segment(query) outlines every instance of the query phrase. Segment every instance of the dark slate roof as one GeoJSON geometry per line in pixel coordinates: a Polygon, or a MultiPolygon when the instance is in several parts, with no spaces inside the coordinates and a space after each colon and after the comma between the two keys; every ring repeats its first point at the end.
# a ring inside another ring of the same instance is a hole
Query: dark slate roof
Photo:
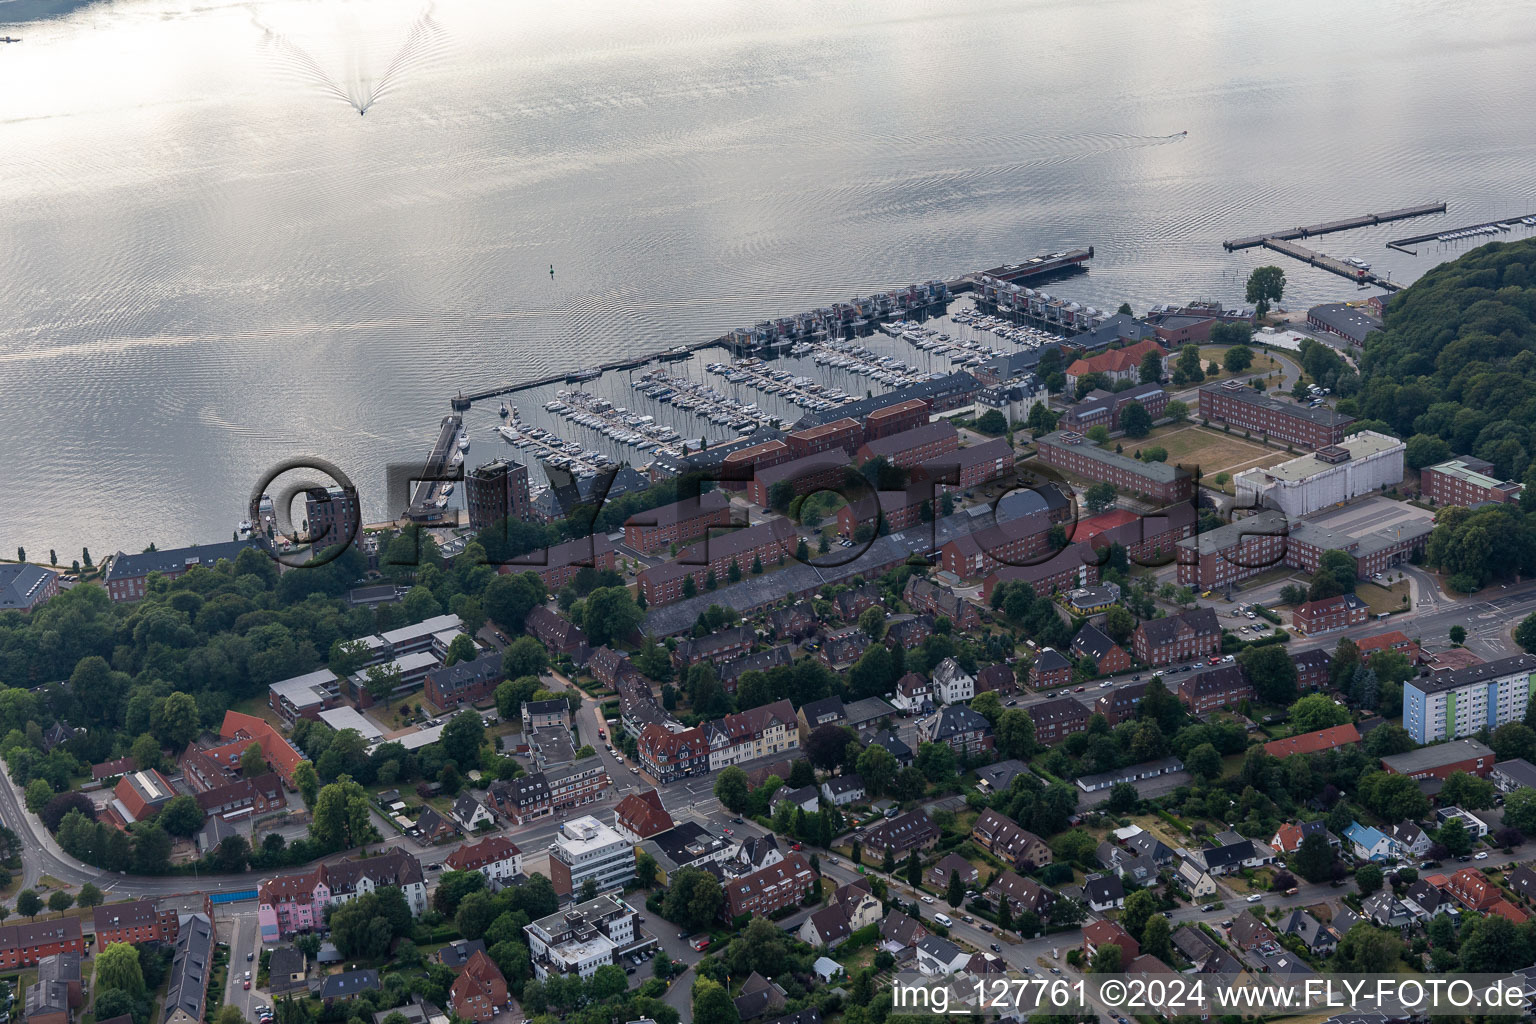
{"type": "Polygon", "coordinates": [[[184,571],[189,565],[198,564],[210,567],[220,560],[234,561],[245,549],[260,549],[261,545],[255,541],[232,541],[212,544],[131,554],[119,552],[114,556],[106,577],[106,581],[143,576],[153,572],[167,573],[184,571]]]}

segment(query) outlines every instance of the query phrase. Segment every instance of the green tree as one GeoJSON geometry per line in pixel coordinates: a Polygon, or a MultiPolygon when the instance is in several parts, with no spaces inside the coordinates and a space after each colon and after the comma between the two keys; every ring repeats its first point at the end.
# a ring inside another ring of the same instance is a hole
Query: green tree
{"type": "Polygon", "coordinates": [[[536,677],[542,674],[548,667],[548,655],[543,645],[530,636],[523,636],[513,641],[503,652],[503,660],[502,669],[508,679],[518,679],[531,676],[536,677]]]}
{"type": "Polygon", "coordinates": [[[319,791],[319,780],[312,763],[306,759],[296,765],[293,771],[293,782],[300,793],[307,807],[313,807],[319,791]]]}
{"type": "Polygon", "coordinates": [[[1152,426],[1152,418],[1141,402],[1131,401],[1125,405],[1120,414],[1119,421],[1120,428],[1128,437],[1137,438],[1145,437],[1150,433],[1152,426]]]}
{"type": "Polygon", "coordinates": [[[1134,937],[1142,936],[1148,922],[1155,918],[1161,918],[1159,911],[1160,904],[1157,895],[1150,889],[1140,889],[1126,897],[1121,922],[1126,931],[1134,937]]]}
{"type": "Polygon", "coordinates": [[[1123,954],[1120,946],[1109,942],[1097,948],[1090,962],[1090,972],[1100,974],[1115,974],[1121,972],[1123,965],[1123,954]]]}
{"type": "Polygon", "coordinates": [[[240,760],[241,775],[245,778],[255,778],[266,773],[268,769],[261,747],[258,743],[251,743],[242,753],[240,760]]]}
{"type": "Polygon", "coordinates": [[[723,769],[717,776],[713,790],[714,794],[727,809],[739,814],[745,809],[749,795],[749,783],[746,773],[739,767],[732,765],[723,769]]]}
{"type": "Polygon", "coordinates": [[[56,890],[49,895],[48,906],[51,911],[61,914],[75,904],[75,898],[69,893],[62,890],[56,890]]]}
{"type": "MultiPolygon", "coordinates": [[[[912,850],[909,854],[904,870],[906,878],[910,886],[915,889],[921,887],[922,877],[921,865],[916,850],[912,850]]],[[[18,911],[22,910],[18,900],[18,911]]]]}
{"type": "Polygon", "coordinates": [[[1186,768],[1197,777],[1209,781],[1219,778],[1222,771],[1222,757],[1212,744],[1207,742],[1192,748],[1184,759],[1186,768]]]}
{"type": "Polygon", "coordinates": [[[883,794],[888,791],[899,767],[895,757],[884,747],[876,743],[872,743],[858,755],[855,766],[856,770],[865,783],[866,789],[871,795],[883,794]]]}
{"type": "Polygon", "coordinates": [[[625,585],[595,589],[586,599],[582,624],[590,643],[595,646],[625,641],[638,627],[645,614],[635,603],[628,589],[625,585]]]}
{"type": "Polygon", "coordinates": [[[92,883],[88,882],[81,886],[78,894],[77,901],[81,907],[91,908],[101,905],[104,901],[104,895],[100,889],[92,883]]]}
{"type": "Polygon", "coordinates": [[[1304,837],[1293,860],[1293,865],[1297,872],[1309,882],[1315,883],[1327,880],[1330,876],[1334,858],[1332,848],[1325,836],[1317,831],[1304,837]]]}
{"type": "Polygon", "coordinates": [[[873,640],[878,641],[884,636],[886,625],[886,615],[884,609],[877,605],[866,609],[859,615],[857,623],[861,630],[873,640]]]}
{"type": "Polygon", "coordinates": [[[1279,302],[1282,298],[1286,282],[1284,272],[1279,266],[1268,265],[1257,267],[1251,272],[1246,285],[1245,300],[1254,305],[1257,317],[1261,320],[1267,315],[1272,303],[1279,302]]]}
{"type": "Polygon", "coordinates": [[[1536,653],[1536,611],[1524,618],[1514,632],[1513,639],[1526,653],[1536,653]]]}
{"type": "Polygon", "coordinates": [[[1302,697],[1289,706],[1289,720],[1294,733],[1311,732],[1347,723],[1352,718],[1348,709],[1335,704],[1332,699],[1322,694],[1311,694],[1302,697]]]}
{"type": "Polygon", "coordinates": [[[690,931],[705,928],[716,918],[724,900],[724,894],[719,882],[713,875],[699,869],[684,867],[673,874],[668,892],[663,902],[663,917],[690,931]]]}
{"type": "Polygon", "coordinates": [[[1437,841],[1446,848],[1451,856],[1463,856],[1471,852],[1474,840],[1460,817],[1452,817],[1442,824],[1436,834],[1437,841]]]}
{"type": "Polygon", "coordinates": [[[349,848],[378,841],[379,836],[370,819],[367,794],[360,785],[348,776],[342,775],[336,782],[326,785],[319,791],[314,807],[310,833],[322,849],[329,851],[349,848]]]}
{"type": "Polygon", "coordinates": [[[1085,490],[1083,495],[1085,504],[1090,513],[1096,514],[1103,511],[1115,503],[1118,493],[1115,485],[1107,481],[1101,481],[1091,485],[1085,490]]]}
{"type": "Polygon", "coordinates": [[[479,650],[473,638],[466,633],[460,633],[450,644],[446,654],[445,665],[451,665],[461,662],[467,662],[475,660],[479,654],[479,650]]]}
{"type": "Polygon", "coordinates": [[[1272,704],[1288,704],[1296,700],[1297,686],[1297,674],[1294,661],[1280,644],[1272,644],[1264,646],[1248,648],[1239,653],[1238,659],[1247,673],[1260,700],[1272,704]]]}
{"type": "Polygon", "coordinates": [[[1240,373],[1248,369],[1252,363],[1253,354],[1251,349],[1244,345],[1234,345],[1226,351],[1223,361],[1224,368],[1230,373],[1240,373]]]}
{"type": "Polygon", "coordinates": [[[1506,795],[1505,800],[1503,819],[1505,826],[1517,829],[1528,836],[1536,835],[1536,790],[1521,788],[1506,795]]]}
{"type": "Polygon", "coordinates": [[[32,780],[26,787],[24,795],[27,808],[35,813],[39,813],[53,796],[55,791],[50,783],[44,779],[38,778],[32,780]]]}
{"type": "Polygon", "coordinates": [[[697,1024],[740,1024],[740,1016],[728,991],[718,983],[700,975],[695,981],[691,993],[691,1006],[693,1021],[697,1024]]]}
{"type": "Polygon", "coordinates": [[[444,754],[464,772],[478,768],[485,734],[485,727],[479,713],[463,712],[451,718],[442,730],[440,741],[444,754]]]}
{"type": "Polygon", "coordinates": [[[18,914],[23,915],[35,920],[36,915],[42,911],[44,907],[43,901],[33,889],[24,889],[18,893],[16,901],[16,910],[18,914]]]}
{"type": "Polygon", "coordinates": [[[1442,806],[1454,806],[1469,810],[1477,810],[1494,807],[1495,791],[1493,782],[1464,772],[1453,772],[1445,779],[1439,800],[1442,806]]]}
{"type": "Polygon", "coordinates": [[[98,990],[109,989],[118,989],[138,998],[146,994],[146,986],[137,949],[131,943],[109,943],[96,957],[96,986],[98,990]]]}
{"type": "Polygon", "coordinates": [[[1373,864],[1367,864],[1356,869],[1354,877],[1361,896],[1368,896],[1380,890],[1384,881],[1384,876],[1380,867],[1373,864]]]}
{"type": "Polygon", "coordinates": [[[1370,973],[1383,973],[1389,971],[1398,960],[1402,949],[1402,941],[1394,934],[1364,922],[1355,924],[1341,940],[1337,950],[1337,961],[1340,969],[1347,972],[1370,973]]]}
{"type": "Polygon", "coordinates": [[[959,909],[964,900],[965,887],[957,871],[951,870],[945,897],[946,902],[953,908],[959,909]]]}
{"type": "Polygon", "coordinates": [[[1163,371],[1163,357],[1155,351],[1148,351],[1142,358],[1139,368],[1139,383],[1157,383],[1162,379],[1163,371]]]}
{"type": "Polygon", "coordinates": [[[1172,375],[1172,383],[1177,386],[1185,386],[1202,381],[1204,376],[1201,366],[1198,346],[1191,342],[1181,347],[1172,375]]]}
{"type": "Polygon", "coordinates": [[[159,820],[161,827],[174,836],[186,838],[191,837],[201,828],[204,817],[203,811],[192,796],[183,794],[172,798],[161,810],[159,820]]]}
{"type": "Polygon", "coordinates": [[[1156,914],[1147,921],[1141,942],[1141,950],[1145,954],[1154,956],[1167,963],[1171,958],[1172,947],[1171,942],[1171,926],[1168,919],[1160,914],[1156,914]]]}

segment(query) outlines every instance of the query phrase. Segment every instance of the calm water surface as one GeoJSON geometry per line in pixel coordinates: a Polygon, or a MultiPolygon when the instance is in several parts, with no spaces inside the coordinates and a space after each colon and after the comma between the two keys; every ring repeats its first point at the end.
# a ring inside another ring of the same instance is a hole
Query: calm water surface
{"type": "MultiPolygon", "coordinates": [[[[332,458],[370,493],[369,517],[384,515],[382,465],[421,456],[451,393],[715,336],[736,326],[932,276],[946,276],[1070,245],[1095,245],[1093,270],[1053,290],[1102,307],[1206,296],[1235,302],[1258,253],[1224,254],[1221,238],[1434,199],[1451,203],[1447,217],[1332,237],[1322,247],[1410,280],[1451,253],[1431,244],[1415,259],[1381,249],[1386,237],[1536,211],[1536,89],[1529,71],[1536,26],[1525,3],[1412,0],[1246,4],[1206,0],[985,3],[507,2],[503,0],[340,0],[268,3],[0,0],[0,32],[25,38],[0,53],[0,414],[0,548],[124,550],[226,538],[261,470],[298,452],[332,458]]],[[[1354,294],[1348,283],[1286,262],[1294,306],[1354,294]]],[[[493,409],[477,410],[472,461],[496,451],[493,409]]]]}

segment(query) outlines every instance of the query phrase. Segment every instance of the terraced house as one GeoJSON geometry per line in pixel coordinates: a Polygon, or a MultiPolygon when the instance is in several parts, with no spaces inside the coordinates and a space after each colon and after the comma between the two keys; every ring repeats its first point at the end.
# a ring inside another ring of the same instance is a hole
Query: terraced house
{"type": "Polygon", "coordinates": [[[702,727],[708,746],[708,764],[711,771],[789,750],[799,749],[798,724],[792,704],[786,699],[765,706],[727,715],[702,727]]]}
{"type": "Polygon", "coordinates": [[[703,774],[709,771],[710,746],[702,730],[696,727],[674,732],[655,724],[647,724],[636,741],[638,757],[644,770],[658,783],[666,782],[696,774],[703,774]]]}
{"type": "Polygon", "coordinates": [[[307,872],[280,876],[265,880],[258,886],[258,923],[263,943],[273,943],[288,935],[323,927],[327,907],[344,903],[382,887],[391,886],[401,890],[413,915],[420,915],[428,906],[424,875],[420,862],[409,853],[396,849],[364,860],[347,860],[331,864],[323,864],[307,872]]]}

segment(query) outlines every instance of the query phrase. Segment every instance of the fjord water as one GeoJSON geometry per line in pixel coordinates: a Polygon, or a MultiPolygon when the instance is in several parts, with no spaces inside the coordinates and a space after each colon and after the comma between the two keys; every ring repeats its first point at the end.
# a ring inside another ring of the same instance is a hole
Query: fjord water
{"type": "MultiPolygon", "coordinates": [[[[383,515],[383,465],[421,457],[452,392],[668,347],[865,292],[1083,244],[1097,247],[1091,272],[1053,290],[1101,307],[1209,297],[1238,303],[1248,268],[1276,258],[1220,250],[1222,238],[1443,198],[1448,216],[1327,238],[1326,252],[1361,256],[1405,282],[1456,251],[1429,243],[1416,259],[1382,249],[1385,238],[1535,211],[1536,113],[1530,69],[1536,22],[1519,0],[1236,3],[1219,0],[1048,0],[992,3],[627,0],[541,4],[510,0],[313,0],[251,4],[210,0],[0,0],[0,32],[25,39],[0,50],[0,406],[0,543],[74,554],[227,539],[255,479],[274,462],[304,452],[335,460],[365,489],[368,517],[383,515]]],[[[1295,305],[1355,295],[1349,283],[1285,262],[1295,305]]],[[[478,433],[471,463],[507,448],[478,433]]]]}

